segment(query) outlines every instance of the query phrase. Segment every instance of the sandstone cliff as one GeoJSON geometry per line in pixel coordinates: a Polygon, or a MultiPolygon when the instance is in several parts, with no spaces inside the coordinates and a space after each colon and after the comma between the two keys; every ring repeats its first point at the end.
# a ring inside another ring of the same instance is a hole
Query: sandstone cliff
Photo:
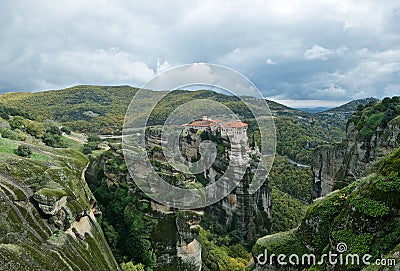
{"type": "Polygon", "coordinates": [[[385,156],[396,148],[400,146],[400,138],[399,97],[394,98],[371,104],[364,108],[359,108],[348,121],[346,132],[346,140],[333,146],[324,146],[319,148],[313,155],[313,173],[314,177],[313,194],[315,198],[321,196],[326,195],[334,190],[342,188],[353,181],[362,177],[365,170],[378,159],[385,156]]]}
{"type": "Polygon", "coordinates": [[[198,135],[198,132],[194,131],[186,135],[185,140],[181,140],[181,148],[187,160],[195,160],[199,158],[198,147],[204,139],[210,140],[214,140],[218,150],[218,154],[215,161],[209,169],[205,170],[201,177],[205,185],[215,182],[222,176],[230,163],[246,163],[247,167],[245,172],[237,187],[228,195],[218,202],[210,206],[206,207],[205,211],[207,215],[224,226],[229,231],[234,231],[239,235],[246,245],[250,245],[259,237],[271,231],[272,215],[272,204],[271,189],[266,181],[256,193],[250,193],[249,189],[254,173],[257,168],[259,161],[257,152],[248,149],[247,135],[239,139],[234,138],[230,141],[223,137],[212,137],[208,132],[198,135]]]}

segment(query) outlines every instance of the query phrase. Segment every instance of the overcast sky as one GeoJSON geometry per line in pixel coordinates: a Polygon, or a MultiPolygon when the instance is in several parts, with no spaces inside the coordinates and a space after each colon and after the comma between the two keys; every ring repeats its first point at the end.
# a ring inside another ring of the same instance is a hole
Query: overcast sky
{"type": "Polygon", "coordinates": [[[62,88],[79,84],[112,85],[126,84],[139,87],[158,73],[174,66],[195,62],[207,62],[227,66],[247,76],[262,92],[264,96],[294,106],[326,106],[339,104],[356,98],[400,95],[400,2],[391,0],[332,1],[328,0],[246,1],[129,1],[86,1],[82,0],[70,1],[31,1],[1,0],[0,5],[0,92],[13,91],[36,91],[62,88]]]}

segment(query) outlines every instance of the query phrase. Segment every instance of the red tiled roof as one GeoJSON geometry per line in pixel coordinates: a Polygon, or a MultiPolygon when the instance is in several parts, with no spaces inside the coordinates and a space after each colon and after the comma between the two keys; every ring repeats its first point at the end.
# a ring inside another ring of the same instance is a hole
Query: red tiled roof
{"type": "Polygon", "coordinates": [[[196,120],[198,121],[194,121],[188,124],[188,126],[199,127],[210,127],[216,125],[216,123],[214,121],[210,120],[196,120]]]}
{"type": "Polygon", "coordinates": [[[221,128],[227,129],[228,128],[241,128],[249,126],[247,125],[249,124],[239,121],[232,121],[225,123],[222,125],[221,124],[221,128]]]}
{"type": "Polygon", "coordinates": [[[187,124],[187,126],[194,127],[210,127],[218,125],[220,123],[221,123],[220,127],[223,128],[227,129],[228,128],[241,128],[248,127],[248,124],[240,121],[231,121],[224,123],[223,121],[219,120],[213,120],[210,119],[206,120],[197,120],[187,124]]]}

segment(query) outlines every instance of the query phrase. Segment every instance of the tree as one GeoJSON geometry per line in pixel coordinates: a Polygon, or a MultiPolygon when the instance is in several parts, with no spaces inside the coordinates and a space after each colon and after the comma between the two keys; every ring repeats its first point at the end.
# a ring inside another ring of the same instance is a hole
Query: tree
{"type": "Polygon", "coordinates": [[[2,129],[1,131],[1,135],[3,138],[7,138],[13,140],[17,140],[19,139],[18,134],[13,131],[9,129],[2,129]]]}
{"type": "Polygon", "coordinates": [[[28,121],[26,124],[26,129],[27,133],[28,133],[36,138],[42,138],[44,135],[46,131],[46,130],[43,124],[38,122],[32,121],[28,121]]]}
{"type": "Polygon", "coordinates": [[[56,126],[53,125],[51,126],[46,129],[46,133],[51,133],[49,134],[57,135],[61,136],[61,130],[56,126]]]}
{"type": "Polygon", "coordinates": [[[101,138],[97,135],[93,134],[89,134],[88,137],[88,142],[101,142],[101,138]]]}
{"type": "Polygon", "coordinates": [[[89,154],[93,152],[91,151],[97,150],[99,149],[98,142],[88,141],[88,143],[84,144],[83,151],[84,154],[89,154]]]}
{"type": "Polygon", "coordinates": [[[26,157],[30,157],[32,153],[30,146],[25,145],[21,145],[15,150],[15,154],[19,155],[17,156],[26,157]]]}
{"type": "Polygon", "coordinates": [[[57,134],[54,134],[50,132],[45,132],[47,133],[43,136],[42,141],[48,146],[58,148],[62,148],[66,147],[66,145],[63,140],[61,136],[57,134]]]}
{"type": "Polygon", "coordinates": [[[26,120],[23,118],[19,116],[17,116],[15,117],[9,121],[9,124],[12,130],[17,129],[19,129],[24,130],[26,126],[26,120]]]}
{"type": "Polygon", "coordinates": [[[72,134],[71,133],[71,129],[69,127],[65,126],[64,125],[61,129],[61,132],[63,132],[68,135],[72,134]]]}

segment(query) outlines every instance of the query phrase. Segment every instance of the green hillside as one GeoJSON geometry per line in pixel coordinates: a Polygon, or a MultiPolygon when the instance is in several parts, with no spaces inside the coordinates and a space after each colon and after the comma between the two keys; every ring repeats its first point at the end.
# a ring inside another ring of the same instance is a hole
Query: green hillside
{"type": "Polygon", "coordinates": [[[7,270],[23,271],[30,270],[119,270],[117,265],[100,228],[92,214],[94,198],[89,188],[82,178],[83,172],[88,163],[87,158],[80,153],[69,149],[58,149],[4,138],[0,138],[0,211],[0,265],[7,270]],[[28,158],[17,155],[16,151],[21,144],[30,149],[31,153],[28,158]]]}
{"type": "MultiPolygon", "coordinates": [[[[348,249],[344,254],[372,255],[370,263],[382,258],[395,260],[396,266],[361,265],[329,266],[330,270],[391,270],[397,270],[399,263],[398,258],[400,239],[399,217],[400,211],[400,170],[400,152],[398,134],[400,107],[399,97],[386,98],[381,101],[372,101],[366,105],[358,105],[356,110],[348,121],[348,137],[342,144],[349,142],[362,146],[357,148],[347,148],[343,154],[344,162],[339,171],[347,172],[345,166],[353,170],[357,163],[369,163],[359,169],[361,177],[357,178],[353,176],[352,181],[340,186],[341,190],[336,190],[317,200],[309,207],[299,227],[293,227],[291,231],[282,232],[260,238],[253,248],[253,255],[258,255],[267,249],[269,253],[292,255],[293,253],[299,255],[312,253],[318,257],[329,251],[335,251],[336,245],[340,243],[345,243],[348,249]],[[368,161],[361,155],[354,154],[355,149],[373,149],[372,153],[382,153],[373,161],[368,161]],[[347,158],[352,156],[356,157],[351,159],[347,158]]],[[[312,267],[305,265],[290,266],[292,269],[275,264],[278,270],[325,270],[329,267],[325,264],[312,267]]],[[[331,158],[328,154],[324,159],[329,162],[331,158]]],[[[336,154],[332,151],[332,158],[336,154]]],[[[336,172],[329,172],[335,176],[336,172]]]]}
{"type": "Polygon", "coordinates": [[[126,86],[107,87],[95,86],[77,86],[68,89],[31,93],[8,93],[0,95],[0,103],[17,108],[26,112],[39,121],[52,120],[64,125],[69,126],[74,130],[85,132],[103,133],[106,134],[115,131],[121,131],[126,109],[137,90],[138,89],[126,86]]]}
{"type": "MultiPolygon", "coordinates": [[[[33,93],[7,93],[0,96],[0,104],[11,106],[28,114],[39,121],[51,120],[61,125],[66,126],[75,131],[98,134],[120,134],[127,107],[138,89],[126,86],[107,87],[97,86],[77,86],[68,89],[33,93]]],[[[277,128],[278,154],[289,156],[293,160],[305,163],[310,163],[312,150],[317,146],[340,141],[345,136],[340,122],[325,123],[325,118],[320,118],[309,113],[290,108],[275,102],[267,101],[272,114],[276,117],[275,123],[277,128]]],[[[220,102],[228,107],[243,119],[251,124],[250,130],[255,127],[252,114],[245,104],[237,97],[222,94],[206,90],[191,91],[177,90],[171,92],[162,99],[154,109],[148,122],[149,125],[162,124],[176,107],[190,101],[198,99],[206,99],[220,102]]],[[[148,101],[139,101],[137,106],[145,108],[149,101],[158,97],[166,93],[148,91],[148,101]]],[[[242,98],[256,109],[263,105],[263,101],[255,98],[246,96],[242,98]]],[[[142,117],[138,115],[129,117],[138,118],[142,117]]],[[[194,108],[190,110],[202,110],[194,108]]],[[[186,113],[190,115],[191,111],[186,113]]]]}
{"type": "MultiPolygon", "coordinates": [[[[253,250],[253,255],[260,255],[266,248],[269,253],[292,255],[293,254],[301,255],[311,253],[318,255],[326,253],[340,243],[345,243],[348,249],[345,254],[354,254],[363,255],[367,253],[372,255],[371,263],[387,254],[398,259],[395,252],[399,249],[400,239],[400,228],[398,223],[400,210],[400,175],[399,168],[400,150],[399,148],[383,161],[378,172],[362,179],[317,201],[309,207],[300,227],[290,231],[276,234],[259,239],[253,250]]],[[[360,270],[366,266],[347,265],[345,270],[360,270]]],[[[307,270],[325,270],[327,265],[321,265],[307,270]]],[[[303,270],[308,266],[294,266],[294,270],[303,270]]],[[[379,266],[371,267],[367,270],[381,270],[379,266]]],[[[343,266],[337,266],[332,270],[342,270],[343,266]]],[[[278,270],[288,270],[281,266],[278,270]]]]}

